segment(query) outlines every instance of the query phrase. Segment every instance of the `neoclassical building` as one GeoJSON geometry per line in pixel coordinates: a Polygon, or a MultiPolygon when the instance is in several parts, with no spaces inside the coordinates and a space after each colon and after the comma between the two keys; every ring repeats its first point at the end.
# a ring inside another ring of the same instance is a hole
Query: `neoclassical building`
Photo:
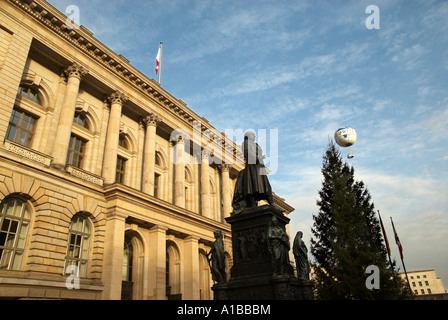
{"type": "MultiPolygon", "coordinates": [[[[84,27],[70,26],[67,17],[43,0],[0,0],[0,298],[93,299],[212,299],[212,281],[206,256],[214,239],[213,232],[220,229],[223,233],[228,266],[232,266],[230,226],[224,220],[232,211],[231,202],[237,174],[243,167],[241,154],[237,146],[227,137],[153,81],[131,66],[126,58],[115,53],[93,37],[92,33],[84,27]]],[[[276,204],[288,214],[294,209],[275,195],[276,204]]]]}

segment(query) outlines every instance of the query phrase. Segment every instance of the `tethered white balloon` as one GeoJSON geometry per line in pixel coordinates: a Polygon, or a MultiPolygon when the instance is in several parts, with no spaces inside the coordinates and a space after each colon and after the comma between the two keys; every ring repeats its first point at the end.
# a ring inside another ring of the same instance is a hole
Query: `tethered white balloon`
{"type": "MultiPolygon", "coordinates": [[[[345,148],[350,147],[354,145],[357,139],[357,135],[356,130],[349,126],[345,126],[338,128],[335,132],[334,137],[337,144],[341,147],[345,148]]],[[[355,156],[351,153],[350,153],[346,156],[350,159],[354,157],[355,156]]]]}

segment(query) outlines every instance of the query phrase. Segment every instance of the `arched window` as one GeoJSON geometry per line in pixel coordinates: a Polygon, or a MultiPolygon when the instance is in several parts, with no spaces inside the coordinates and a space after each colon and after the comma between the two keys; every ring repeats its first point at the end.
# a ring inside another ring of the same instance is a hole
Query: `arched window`
{"type": "Polygon", "coordinates": [[[74,118],[73,123],[74,123],[89,130],[90,128],[88,123],[87,118],[86,116],[78,112],[76,112],[74,116],[74,118]]]}
{"type": "Polygon", "coordinates": [[[89,143],[94,137],[92,130],[93,126],[88,117],[88,113],[79,110],[75,112],[73,120],[72,132],[70,137],[66,160],[66,164],[75,167],[86,170],[90,170],[91,154],[88,149],[89,147],[89,143]]]}
{"type": "Polygon", "coordinates": [[[210,280],[211,275],[210,270],[209,263],[206,254],[203,250],[199,250],[199,269],[200,267],[199,273],[200,295],[200,299],[203,300],[210,300],[212,296],[210,283],[212,283],[210,280]]]}
{"type": "Polygon", "coordinates": [[[24,249],[25,247],[31,216],[30,209],[27,203],[19,198],[11,197],[3,200],[0,205],[0,269],[13,270],[20,270],[22,265],[24,249]]]}
{"type": "Polygon", "coordinates": [[[164,188],[164,184],[166,184],[166,174],[165,162],[162,153],[156,150],[155,155],[155,161],[154,182],[154,196],[161,199],[166,200],[165,198],[166,196],[164,188]]]}
{"type": "Polygon", "coordinates": [[[191,171],[191,169],[186,166],[185,169],[185,207],[187,210],[194,211],[195,204],[194,201],[194,184],[193,175],[191,171]]]}
{"type": "Polygon", "coordinates": [[[219,202],[219,196],[217,192],[217,189],[214,182],[211,180],[209,180],[210,186],[210,209],[212,213],[212,218],[218,221],[220,221],[220,207],[218,206],[219,202]]]}
{"type": "Polygon", "coordinates": [[[176,245],[172,241],[167,241],[166,256],[166,294],[168,297],[168,299],[178,299],[181,297],[180,286],[180,257],[179,252],[176,245]]]}
{"type": "Polygon", "coordinates": [[[119,146],[118,150],[117,161],[116,173],[115,182],[122,183],[126,183],[126,180],[130,180],[129,179],[125,179],[127,173],[128,161],[131,157],[130,151],[129,148],[130,144],[127,135],[123,133],[122,132],[119,136],[118,146],[119,146]]]}
{"type": "Polygon", "coordinates": [[[65,268],[65,273],[70,275],[73,270],[67,267],[73,266],[77,268],[77,274],[81,277],[87,277],[87,270],[88,260],[91,232],[90,224],[87,218],[81,214],[77,214],[72,218],[69,229],[68,241],[67,248],[65,268]]]}
{"type": "Polygon", "coordinates": [[[125,134],[120,134],[119,137],[119,141],[118,145],[123,148],[127,150],[129,149],[128,142],[126,137],[125,134]]]}
{"type": "Polygon", "coordinates": [[[130,238],[129,237],[125,237],[123,256],[122,280],[123,281],[132,281],[133,258],[133,246],[130,238]]]}
{"type": "Polygon", "coordinates": [[[41,100],[38,92],[30,87],[25,86],[21,85],[18,90],[18,95],[19,95],[37,104],[41,104],[41,100]]]}
{"type": "Polygon", "coordinates": [[[155,165],[158,166],[162,166],[162,162],[160,152],[155,152],[155,165]]]}
{"type": "MultiPolygon", "coordinates": [[[[69,147],[68,149],[66,163],[75,167],[81,168],[85,155],[85,148],[88,141],[86,139],[79,136],[73,133],[70,138],[69,147]]],[[[85,115],[77,111],[74,116],[73,123],[85,129],[89,129],[88,121],[85,115]]]]}

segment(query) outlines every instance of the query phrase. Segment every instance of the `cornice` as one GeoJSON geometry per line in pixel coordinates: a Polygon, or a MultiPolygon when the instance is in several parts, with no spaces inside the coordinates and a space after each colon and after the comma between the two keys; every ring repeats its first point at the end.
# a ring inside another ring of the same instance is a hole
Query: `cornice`
{"type": "MultiPolygon", "coordinates": [[[[220,230],[226,233],[230,233],[230,225],[203,216],[160,199],[149,195],[125,185],[116,183],[104,187],[104,196],[109,202],[115,199],[119,199],[125,202],[131,202],[136,205],[146,208],[150,208],[152,212],[160,213],[167,217],[172,217],[180,221],[186,222],[190,224],[202,227],[205,227],[211,231],[220,230]]],[[[134,217],[139,220],[145,221],[145,216],[140,216],[134,212],[133,213],[134,217]]],[[[120,210],[125,213],[124,209],[120,206],[120,210]]],[[[114,210],[119,207],[114,206],[114,210]]]]}
{"type": "MultiPolygon", "coordinates": [[[[130,85],[144,94],[151,100],[185,123],[192,129],[194,121],[201,121],[201,132],[208,130],[218,131],[210,125],[207,120],[199,116],[187,107],[183,101],[177,99],[163,89],[156,81],[148,78],[128,63],[130,61],[121,55],[115,53],[93,37],[93,33],[83,26],[72,29],[66,25],[67,17],[55,8],[45,0],[8,0],[69,43],[77,48],[85,54],[95,60],[110,71],[130,85]]],[[[226,135],[221,133],[222,137],[222,147],[224,152],[230,152],[238,159],[242,159],[243,155],[236,147],[233,141],[227,140],[226,135]],[[233,145],[233,150],[229,150],[228,145],[233,145]]]]}
{"type": "Polygon", "coordinates": [[[293,207],[286,203],[284,198],[282,198],[276,194],[274,193],[273,192],[274,203],[281,208],[285,210],[287,215],[288,215],[295,210],[293,207]]]}

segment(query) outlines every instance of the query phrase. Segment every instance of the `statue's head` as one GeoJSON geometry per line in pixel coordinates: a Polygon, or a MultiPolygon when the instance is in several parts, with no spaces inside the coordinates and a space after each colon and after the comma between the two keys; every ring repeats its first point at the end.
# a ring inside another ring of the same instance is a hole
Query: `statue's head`
{"type": "Polygon", "coordinates": [[[216,231],[214,231],[214,235],[216,239],[223,237],[222,236],[222,231],[218,230],[216,231]]]}
{"type": "Polygon", "coordinates": [[[255,133],[252,131],[248,131],[244,134],[244,138],[250,140],[255,141],[255,137],[256,137],[255,133]]]}

